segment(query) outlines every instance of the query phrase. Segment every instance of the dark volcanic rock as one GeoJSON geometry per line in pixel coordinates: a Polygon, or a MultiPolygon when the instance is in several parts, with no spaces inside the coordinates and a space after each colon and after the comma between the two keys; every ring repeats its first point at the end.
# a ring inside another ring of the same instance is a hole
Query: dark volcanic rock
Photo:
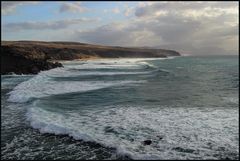
{"type": "Polygon", "coordinates": [[[47,70],[58,67],[62,67],[62,64],[58,63],[53,63],[43,59],[43,58],[36,53],[35,53],[34,57],[30,57],[28,54],[27,56],[21,53],[15,53],[16,51],[10,49],[5,47],[1,46],[1,74],[7,74],[11,73],[20,74],[36,74],[41,71],[46,70],[47,70]]]}
{"type": "Polygon", "coordinates": [[[144,140],[143,143],[145,145],[149,145],[153,142],[150,140],[144,140]]]}
{"type": "Polygon", "coordinates": [[[162,136],[158,135],[157,134],[157,138],[160,140],[164,139],[163,138],[162,136]]]}
{"type": "Polygon", "coordinates": [[[176,147],[172,149],[179,152],[192,153],[196,150],[190,149],[186,149],[188,148],[184,149],[186,148],[176,147]]]}

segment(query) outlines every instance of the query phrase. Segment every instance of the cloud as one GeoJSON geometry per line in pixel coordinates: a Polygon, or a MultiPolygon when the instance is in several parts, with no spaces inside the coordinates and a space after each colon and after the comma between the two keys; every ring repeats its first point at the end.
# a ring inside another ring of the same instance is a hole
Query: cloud
{"type": "Polygon", "coordinates": [[[70,19],[54,21],[38,22],[33,21],[27,22],[9,23],[3,25],[3,30],[5,30],[7,32],[16,32],[24,30],[47,30],[45,29],[51,30],[55,30],[64,29],[72,25],[86,23],[91,22],[95,22],[99,20],[100,19],[98,19],[80,18],[78,19],[70,19]]]}
{"type": "MultiPolygon", "coordinates": [[[[234,54],[238,54],[239,28],[238,20],[239,16],[239,2],[211,2],[139,2],[136,7],[132,4],[130,8],[126,3],[124,8],[117,6],[110,9],[103,10],[104,13],[112,14],[116,15],[122,12],[126,16],[124,20],[114,21],[108,23],[108,21],[102,21],[107,24],[100,26],[91,25],[91,28],[87,27],[83,30],[77,29],[73,29],[69,30],[70,26],[74,25],[79,26],[88,22],[94,22],[98,20],[90,19],[70,19],[54,21],[9,23],[2,25],[2,29],[8,34],[12,32],[17,35],[17,31],[28,30],[34,30],[38,31],[45,30],[41,33],[49,32],[55,40],[61,39],[62,40],[67,39],[70,41],[80,41],[99,44],[121,46],[144,46],[164,48],[177,50],[184,54],[224,54],[229,53],[234,54]],[[64,30],[64,35],[60,34],[64,30]]],[[[84,7],[82,3],[78,2],[62,2],[59,11],[60,13],[68,12],[82,13],[90,9],[84,7]]],[[[2,7],[2,12],[9,13],[15,10],[17,6],[22,5],[22,2],[15,2],[13,3],[5,3],[2,7]]]]}
{"type": "Polygon", "coordinates": [[[112,13],[113,13],[117,14],[121,12],[120,11],[119,8],[115,7],[117,8],[112,9],[112,13]]]}
{"type": "Polygon", "coordinates": [[[126,8],[124,12],[124,15],[128,17],[129,16],[133,14],[134,12],[134,7],[130,7],[126,6],[126,8]]]}
{"type": "Polygon", "coordinates": [[[87,42],[96,43],[116,45],[121,44],[125,44],[125,40],[129,40],[130,35],[129,34],[130,31],[122,24],[114,23],[110,23],[112,24],[105,25],[92,30],[80,31],[76,31],[73,36],[73,39],[77,41],[77,40],[81,39],[87,41],[87,42]]]}
{"type": "Polygon", "coordinates": [[[154,33],[148,30],[144,29],[144,26],[141,27],[137,22],[133,23],[111,23],[91,30],[79,31],[75,31],[72,37],[74,41],[84,41],[90,43],[102,44],[106,45],[125,46],[144,46],[148,43],[145,42],[150,42],[154,45],[161,43],[161,39],[156,37],[154,33]]]}
{"type": "Polygon", "coordinates": [[[224,12],[236,12],[237,6],[238,8],[238,3],[236,2],[230,2],[224,1],[226,2],[158,2],[140,3],[139,5],[136,9],[135,14],[138,17],[148,17],[156,15],[157,12],[165,11],[178,14],[183,14],[183,16],[185,12],[189,12],[188,13],[192,12],[193,13],[188,16],[213,16],[216,14],[220,14],[224,12]],[[205,11],[213,11],[210,13],[205,11]]]}
{"type": "Polygon", "coordinates": [[[14,13],[16,9],[18,6],[27,5],[31,5],[41,3],[39,2],[23,1],[2,1],[1,4],[1,13],[4,15],[6,15],[14,13]]]}
{"type": "Polygon", "coordinates": [[[120,12],[119,8],[117,6],[116,8],[110,9],[104,9],[103,11],[104,13],[108,13],[119,14],[120,12]]]}
{"type": "Polygon", "coordinates": [[[135,15],[136,16],[124,22],[113,23],[98,27],[94,29],[82,31],[76,31],[73,37],[76,40],[85,40],[90,43],[93,43],[109,45],[139,46],[167,47],[171,49],[179,50],[184,53],[185,52],[189,54],[224,54],[229,53],[234,54],[238,54],[238,3],[234,2],[146,2],[141,2],[137,7],[132,9],[135,15]]]}
{"type": "Polygon", "coordinates": [[[83,4],[80,2],[64,2],[60,7],[59,11],[60,13],[67,12],[78,13],[82,13],[88,11],[89,9],[81,5],[83,4]]]}

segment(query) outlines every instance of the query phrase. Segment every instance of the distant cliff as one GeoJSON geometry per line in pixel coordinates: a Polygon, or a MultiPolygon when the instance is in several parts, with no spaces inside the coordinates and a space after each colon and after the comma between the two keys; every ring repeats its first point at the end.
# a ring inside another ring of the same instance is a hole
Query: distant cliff
{"type": "Polygon", "coordinates": [[[171,50],[157,49],[141,48],[137,48],[117,47],[96,45],[86,44],[74,42],[51,42],[29,41],[1,41],[1,74],[7,74],[11,72],[18,74],[35,74],[42,70],[46,70],[63,66],[59,63],[53,63],[49,61],[54,60],[72,60],[77,59],[100,58],[132,58],[155,57],[180,56],[178,52],[171,50]]]}

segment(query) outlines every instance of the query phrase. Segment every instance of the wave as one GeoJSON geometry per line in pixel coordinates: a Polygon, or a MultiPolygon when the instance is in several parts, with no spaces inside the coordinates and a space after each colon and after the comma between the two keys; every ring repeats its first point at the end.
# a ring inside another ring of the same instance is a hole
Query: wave
{"type": "Polygon", "coordinates": [[[228,102],[236,104],[240,103],[239,102],[239,98],[237,97],[224,97],[222,98],[228,102]]]}
{"type": "Polygon", "coordinates": [[[17,85],[18,84],[31,78],[32,77],[34,76],[32,75],[2,75],[1,78],[1,89],[11,89],[17,85]]]}
{"type": "MultiPolygon", "coordinates": [[[[223,155],[227,152],[232,152],[233,155],[238,154],[238,146],[237,142],[239,138],[237,130],[238,126],[238,109],[234,108],[228,109],[223,107],[219,108],[203,107],[177,107],[145,106],[119,105],[120,101],[110,107],[95,103],[91,108],[85,108],[89,106],[80,106],[82,99],[71,99],[71,101],[77,101],[70,105],[68,101],[64,106],[73,105],[74,110],[64,107],[63,111],[60,106],[54,105],[55,101],[62,98],[54,98],[54,102],[51,97],[44,99],[34,99],[53,95],[77,92],[83,92],[116,86],[127,86],[140,83],[145,83],[145,80],[139,81],[129,80],[131,77],[127,77],[122,81],[93,81],[97,79],[94,77],[92,81],[70,81],[57,81],[52,77],[72,77],[78,75],[100,75],[109,74],[117,77],[117,74],[145,74],[153,71],[141,70],[147,68],[156,68],[154,65],[148,62],[136,60],[123,60],[119,62],[112,61],[94,62],[85,62],[85,64],[79,64],[76,61],[74,65],[70,63],[63,68],[58,68],[43,72],[25,82],[18,85],[9,94],[9,101],[16,102],[25,102],[32,100],[31,102],[19,105],[28,106],[26,117],[30,124],[34,129],[38,129],[42,133],[49,133],[57,135],[68,135],[76,140],[80,140],[94,142],[102,145],[106,147],[114,147],[117,151],[117,157],[122,156],[126,156],[133,159],[197,159],[195,158],[208,159],[210,158],[217,159],[216,154],[216,150],[223,155]],[[116,69],[116,71],[99,71],[96,69],[103,69],[105,67],[112,69],[116,69]],[[144,140],[151,140],[152,144],[148,146],[143,145],[144,140]],[[96,71],[89,70],[83,71],[79,71],[84,68],[89,69],[95,69],[96,71]],[[127,70],[122,73],[121,69],[127,70]],[[131,70],[137,67],[137,70],[131,70]],[[77,69],[72,71],[69,69],[77,69]]],[[[157,68],[156,71],[160,73],[171,73],[171,71],[157,68]]],[[[142,79],[142,76],[138,78],[142,79]]]]}
{"type": "Polygon", "coordinates": [[[100,109],[80,111],[79,113],[74,112],[74,113],[69,112],[63,113],[51,112],[38,107],[41,102],[35,102],[34,106],[27,111],[27,118],[33,128],[37,129],[42,133],[50,133],[58,135],[64,134],[72,137],[77,140],[91,141],[99,143],[107,147],[112,147],[116,148],[118,152],[117,155],[123,155],[135,159],[174,159],[178,158],[187,159],[202,156],[213,156],[215,149],[222,147],[237,154],[237,141],[232,139],[238,135],[234,130],[238,126],[237,122],[238,116],[236,111],[228,110],[219,107],[217,110],[205,111],[200,108],[172,108],[166,107],[162,108],[150,108],[127,106],[105,107],[100,109]],[[153,140],[151,146],[145,146],[141,143],[147,139],[153,140]],[[163,139],[158,139],[160,135],[163,139]],[[211,144],[211,148],[206,145],[211,144]],[[212,117],[217,115],[219,117],[212,117]]]}
{"type": "Polygon", "coordinates": [[[53,81],[49,76],[59,73],[64,74],[65,72],[58,69],[54,69],[54,70],[45,71],[30,79],[17,85],[12,91],[8,93],[9,96],[8,101],[13,102],[26,102],[30,100],[28,99],[35,98],[39,98],[48,96],[52,95],[68,93],[79,92],[83,92],[105,88],[113,86],[116,86],[128,84],[134,84],[143,83],[146,81],[134,81],[130,80],[118,81],[53,81]]]}
{"type": "Polygon", "coordinates": [[[34,74],[20,74],[10,73],[12,74],[1,75],[2,78],[7,77],[22,77],[20,76],[25,77],[28,76],[26,77],[34,76],[34,74]]]}
{"type": "Polygon", "coordinates": [[[143,69],[147,67],[153,68],[154,66],[146,62],[142,62],[143,59],[120,59],[118,60],[103,60],[91,61],[83,63],[81,61],[72,63],[74,64],[68,63],[62,68],[57,68],[47,71],[40,72],[38,75],[27,81],[21,83],[16,86],[12,91],[8,93],[9,95],[8,101],[13,102],[26,102],[33,98],[39,98],[48,96],[53,95],[76,92],[83,92],[105,88],[113,86],[117,86],[121,85],[142,83],[146,81],[142,81],[127,80],[111,81],[58,81],[51,78],[58,77],[66,77],[87,76],[91,75],[96,76],[102,75],[101,76],[107,75],[111,76],[118,75],[136,75],[147,74],[153,71],[130,71],[136,69],[143,69]],[[76,70],[87,69],[107,69],[105,68],[114,69],[127,69],[127,71],[95,71],[70,71],[76,69],[76,70]]]}
{"type": "Polygon", "coordinates": [[[90,75],[128,75],[147,74],[152,71],[143,71],[141,70],[150,69],[157,69],[154,65],[144,61],[137,59],[120,59],[118,60],[112,59],[108,60],[97,60],[99,61],[93,60],[86,63],[81,63],[83,62],[79,61],[79,65],[77,62],[72,63],[74,64],[68,63],[65,65],[65,70],[61,72],[53,73],[51,73],[53,77],[57,75],[61,77],[64,75],[63,77],[79,76],[90,75]],[[61,73],[65,72],[62,75],[61,73]]]}
{"type": "Polygon", "coordinates": [[[96,72],[91,71],[87,71],[75,72],[71,72],[67,71],[63,74],[65,75],[56,74],[51,76],[52,77],[69,77],[84,76],[103,76],[107,75],[105,76],[121,75],[137,75],[148,74],[152,72],[152,71],[135,72],[122,72],[118,71],[114,72],[104,71],[105,72],[95,71],[96,72]]]}
{"type": "Polygon", "coordinates": [[[10,102],[17,102],[21,103],[29,101],[32,98],[40,98],[52,95],[63,94],[68,93],[79,92],[83,92],[105,88],[113,86],[117,86],[121,85],[130,84],[144,83],[146,81],[106,81],[108,82],[102,81],[79,81],[81,82],[73,81],[62,81],[64,82],[50,81],[46,80],[46,79],[39,81],[40,78],[36,77],[36,78],[22,83],[15,87],[12,91],[8,93],[9,97],[8,100],[10,102]]]}
{"type": "Polygon", "coordinates": [[[160,60],[169,59],[167,58],[122,58],[120,59],[108,59],[100,60],[102,59],[96,60],[89,60],[84,63],[81,61],[75,61],[66,63],[63,65],[67,68],[74,69],[125,69],[145,69],[144,67],[146,66],[155,68],[156,67],[152,64],[145,61],[150,60],[160,60]]]}
{"type": "Polygon", "coordinates": [[[143,74],[147,74],[150,72],[83,72],[78,75],[84,75],[82,76],[89,75],[130,75],[143,74]]]}
{"type": "Polygon", "coordinates": [[[65,66],[66,68],[75,69],[112,69],[116,68],[117,69],[122,68],[120,69],[125,68],[137,69],[142,68],[138,65],[130,64],[132,65],[127,64],[123,64],[119,65],[121,64],[116,65],[110,64],[106,65],[96,64],[84,64],[82,65],[71,65],[65,66]]]}

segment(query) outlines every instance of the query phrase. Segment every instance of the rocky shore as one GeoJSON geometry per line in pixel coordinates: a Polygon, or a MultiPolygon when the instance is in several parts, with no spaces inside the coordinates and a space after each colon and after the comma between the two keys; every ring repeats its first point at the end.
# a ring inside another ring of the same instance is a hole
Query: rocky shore
{"type": "Polygon", "coordinates": [[[51,62],[54,60],[70,60],[79,59],[102,58],[131,58],[158,57],[177,56],[181,56],[178,52],[171,50],[160,49],[138,48],[117,47],[86,44],[75,42],[52,42],[30,41],[1,41],[1,74],[7,74],[11,73],[20,74],[36,74],[41,71],[50,69],[58,67],[62,67],[62,64],[57,62],[51,62]]]}

